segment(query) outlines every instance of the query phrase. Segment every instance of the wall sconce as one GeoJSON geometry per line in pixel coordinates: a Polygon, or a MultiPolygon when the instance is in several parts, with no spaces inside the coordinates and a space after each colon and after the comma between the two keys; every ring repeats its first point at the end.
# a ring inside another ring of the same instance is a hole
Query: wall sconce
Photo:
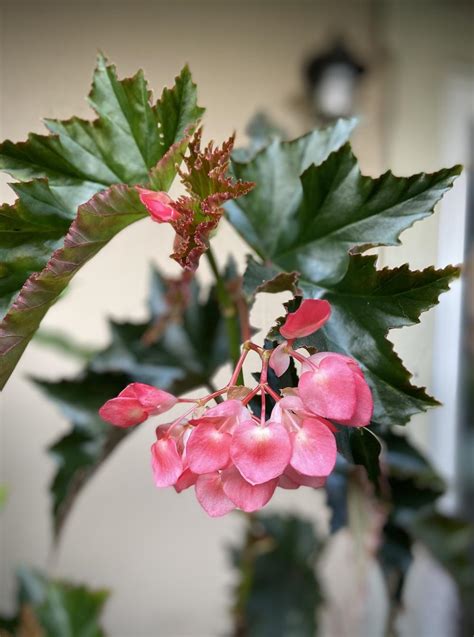
{"type": "Polygon", "coordinates": [[[358,62],[349,51],[342,41],[336,41],[329,49],[309,60],[305,67],[304,71],[308,94],[314,114],[323,121],[331,121],[341,117],[347,117],[354,114],[356,90],[362,77],[366,71],[365,67],[358,62]]]}

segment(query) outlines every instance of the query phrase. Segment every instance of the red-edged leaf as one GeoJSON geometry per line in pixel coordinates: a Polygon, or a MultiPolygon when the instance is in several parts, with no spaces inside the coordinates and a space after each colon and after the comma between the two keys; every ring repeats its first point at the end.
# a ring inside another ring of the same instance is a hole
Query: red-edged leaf
{"type": "Polygon", "coordinates": [[[4,386],[28,343],[38,328],[47,311],[58,298],[78,270],[121,230],[137,220],[147,216],[147,211],[141,203],[135,189],[119,183],[97,194],[79,208],[77,217],[65,238],[64,247],[55,251],[46,266],[41,272],[32,274],[24,284],[17,298],[0,324],[0,389],[4,386]]]}

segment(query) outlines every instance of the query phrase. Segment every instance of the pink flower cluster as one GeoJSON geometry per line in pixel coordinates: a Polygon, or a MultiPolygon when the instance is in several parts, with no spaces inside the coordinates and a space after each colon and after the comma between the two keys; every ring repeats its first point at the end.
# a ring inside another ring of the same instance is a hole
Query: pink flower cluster
{"type": "Polygon", "coordinates": [[[278,486],[287,489],[296,489],[302,486],[321,487],[334,467],[337,453],[333,422],[348,426],[365,426],[370,422],[373,406],[371,392],[357,363],[347,356],[326,352],[305,356],[292,348],[294,340],[312,333],[330,318],[330,306],[326,301],[304,300],[296,312],[289,314],[280,332],[286,340],[272,351],[265,350],[250,342],[245,343],[242,355],[227,386],[201,399],[179,399],[164,391],[139,383],[130,384],[118,397],[108,400],[99,412],[103,419],[117,426],[126,427],[141,423],[150,416],[162,413],[180,402],[193,404],[187,412],[172,422],[156,427],[156,440],[151,448],[152,465],[156,486],[161,487],[173,486],[178,493],[194,485],[197,500],[211,517],[221,516],[236,508],[249,512],[256,511],[267,504],[278,486]],[[241,388],[236,392],[235,384],[245,359],[250,351],[258,352],[262,362],[260,381],[254,389],[241,388]],[[289,366],[292,357],[301,365],[298,387],[284,389],[281,396],[269,386],[267,378],[269,365],[280,377],[289,366]],[[248,408],[251,398],[261,395],[261,417],[256,417],[248,408]],[[276,402],[267,419],[266,401],[270,395],[276,402]],[[227,399],[211,407],[206,406],[213,399],[219,399],[227,393],[227,399]]]}

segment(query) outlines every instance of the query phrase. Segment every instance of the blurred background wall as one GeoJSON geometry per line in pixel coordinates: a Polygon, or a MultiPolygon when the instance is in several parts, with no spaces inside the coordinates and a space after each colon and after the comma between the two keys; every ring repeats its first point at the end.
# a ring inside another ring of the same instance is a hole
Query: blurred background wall
{"type": "MultiPolygon", "coordinates": [[[[97,49],[104,51],[124,77],[142,67],[156,95],[188,61],[199,88],[200,104],[206,106],[205,135],[220,142],[236,130],[238,143],[245,143],[245,126],[257,110],[263,110],[294,137],[315,124],[304,104],[303,63],[340,37],[368,69],[357,96],[357,113],[362,119],[353,143],[364,173],[378,175],[389,167],[400,176],[468,160],[465,122],[473,108],[473,3],[456,0],[245,1],[63,2],[2,0],[0,14],[1,137],[22,140],[29,131],[42,132],[41,117],[92,116],[86,101],[97,49]]],[[[48,568],[56,574],[114,590],[106,612],[106,626],[113,637],[206,637],[224,633],[228,620],[229,595],[233,578],[224,546],[240,538],[241,522],[238,515],[216,520],[207,519],[189,492],[178,497],[170,490],[155,490],[148,463],[149,430],[142,428],[108,460],[78,500],[57,555],[52,556],[48,492],[53,467],[44,450],[68,425],[27,380],[29,374],[55,378],[75,372],[75,364],[32,343],[2,397],[0,481],[9,484],[9,502],[0,519],[0,606],[6,610],[12,605],[15,567],[22,562],[48,568]]],[[[107,343],[106,318],[143,319],[150,261],[171,273],[177,270],[168,258],[172,238],[167,229],[141,222],[119,236],[79,273],[66,297],[49,312],[44,326],[65,329],[87,346],[107,343]]],[[[449,410],[455,390],[438,371],[457,367],[438,334],[457,321],[461,289],[458,285],[450,299],[444,297],[439,314],[432,313],[408,332],[392,333],[393,340],[416,381],[442,394],[449,410]],[[441,345],[433,359],[433,343],[441,345]]],[[[381,250],[380,266],[409,262],[416,267],[462,260],[457,247],[462,238],[465,187],[462,178],[441,213],[405,232],[401,248],[381,250]],[[446,235],[450,228],[454,234],[446,250],[446,235]]],[[[448,476],[453,476],[455,435],[449,433],[450,423],[442,411],[415,418],[409,429],[448,476]]],[[[444,636],[436,594],[446,603],[449,583],[411,607],[406,635],[444,636]]],[[[303,511],[323,529],[327,523],[322,497],[309,491],[279,493],[271,508],[303,511]]],[[[268,327],[282,300],[271,297],[258,302],[252,321],[257,327],[268,327]]],[[[243,266],[245,246],[227,225],[221,229],[221,258],[231,250],[243,266]]],[[[2,200],[14,200],[4,177],[1,186],[2,200]]],[[[344,565],[332,577],[344,578],[344,565]]]]}

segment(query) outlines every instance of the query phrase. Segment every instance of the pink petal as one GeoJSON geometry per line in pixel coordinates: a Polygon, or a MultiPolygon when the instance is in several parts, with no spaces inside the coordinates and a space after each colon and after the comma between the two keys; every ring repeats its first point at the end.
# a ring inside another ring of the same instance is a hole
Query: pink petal
{"type": "Polygon", "coordinates": [[[148,413],[137,399],[124,397],[116,397],[106,402],[99,410],[99,415],[103,420],[116,426],[124,428],[136,425],[145,421],[148,417],[148,413]]]}
{"type": "Polygon", "coordinates": [[[371,420],[373,412],[373,399],[371,391],[363,376],[361,376],[355,373],[354,375],[356,394],[356,406],[355,411],[350,419],[346,420],[339,420],[340,423],[348,426],[365,426],[369,424],[371,420]]]}
{"type": "Polygon", "coordinates": [[[329,319],[331,312],[330,304],[324,300],[318,300],[308,299],[302,301],[301,305],[295,312],[288,314],[285,324],[280,328],[280,334],[286,339],[300,338],[309,335],[316,331],[329,319]]]}
{"type": "Polygon", "coordinates": [[[251,413],[242,404],[240,400],[228,399],[217,405],[206,410],[203,415],[199,418],[194,419],[190,421],[192,425],[196,426],[205,425],[211,425],[220,430],[231,433],[235,427],[240,422],[251,419],[251,413]]]}
{"type": "Polygon", "coordinates": [[[363,373],[358,364],[354,359],[348,356],[342,354],[331,352],[319,352],[308,357],[302,365],[302,373],[308,371],[312,371],[314,367],[318,367],[322,360],[328,357],[332,357],[341,361],[344,361],[351,369],[355,373],[362,377],[364,376],[363,373]]]}
{"type": "Polygon", "coordinates": [[[156,442],[151,446],[152,458],[152,466],[156,487],[165,487],[174,485],[184,470],[182,460],[177,450],[176,441],[170,438],[162,438],[156,442]]]}
{"type": "Polygon", "coordinates": [[[230,434],[218,431],[213,425],[202,424],[195,427],[191,433],[186,446],[186,454],[190,469],[197,474],[204,474],[213,472],[225,467],[229,463],[230,455],[230,447],[232,438],[230,434]]]}
{"type": "Polygon", "coordinates": [[[290,461],[290,465],[299,472],[307,476],[329,476],[335,465],[337,452],[336,441],[333,434],[324,423],[315,419],[305,419],[302,426],[299,431],[292,434],[293,438],[293,453],[290,461]]]}
{"type": "Polygon", "coordinates": [[[287,478],[300,486],[307,486],[313,488],[319,488],[324,486],[326,482],[326,477],[321,477],[307,476],[302,474],[294,469],[289,465],[285,471],[283,476],[287,478]]]}
{"type": "Polygon", "coordinates": [[[301,485],[301,484],[293,480],[285,473],[279,477],[278,482],[278,486],[281,488],[289,490],[294,490],[298,489],[301,485]]]}
{"type": "Polygon", "coordinates": [[[281,409],[289,409],[297,413],[302,413],[305,411],[304,407],[303,402],[299,396],[292,395],[294,396],[284,396],[277,405],[280,405],[281,409]]]}
{"type": "Polygon", "coordinates": [[[119,395],[119,397],[125,397],[136,398],[144,408],[148,411],[150,415],[155,415],[163,413],[173,407],[179,401],[176,397],[167,392],[147,384],[141,383],[130,383],[119,395]]]}
{"type": "Polygon", "coordinates": [[[224,491],[227,496],[237,507],[246,512],[252,512],[260,509],[268,503],[272,496],[277,486],[278,480],[274,479],[264,483],[255,485],[251,484],[245,480],[239,472],[236,467],[232,466],[223,472],[222,477],[224,491]]]}
{"type": "Polygon", "coordinates": [[[232,460],[244,478],[252,484],[261,484],[281,475],[289,461],[292,452],[289,434],[285,427],[276,422],[270,422],[264,427],[251,420],[238,424],[234,431],[231,447],[231,456],[232,460]]]}
{"type": "Polygon", "coordinates": [[[196,483],[198,476],[192,472],[188,467],[183,472],[174,485],[176,492],[179,493],[188,488],[196,483]]]}
{"type": "Polygon", "coordinates": [[[247,418],[248,410],[243,407],[241,401],[233,399],[228,399],[208,409],[205,413],[205,417],[219,417],[223,416],[227,417],[232,416],[238,418],[247,418]]]}
{"type": "Polygon", "coordinates": [[[170,222],[179,218],[180,214],[172,205],[172,200],[166,192],[159,192],[148,190],[143,188],[137,187],[140,199],[142,203],[147,209],[153,220],[160,223],[170,222]]]}
{"type": "Polygon", "coordinates": [[[203,509],[212,517],[220,517],[235,509],[235,505],[227,496],[224,492],[222,478],[218,472],[198,476],[195,488],[196,496],[203,509]]]}
{"type": "Polygon", "coordinates": [[[287,370],[290,364],[290,357],[287,351],[288,343],[285,341],[274,349],[269,360],[269,364],[278,377],[282,376],[287,370]]]}
{"type": "Polygon", "coordinates": [[[324,358],[320,363],[319,367],[301,375],[298,386],[300,396],[306,409],[316,415],[336,420],[351,418],[356,408],[356,393],[354,375],[349,366],[343,361],[333,356],[324,358]]]}

